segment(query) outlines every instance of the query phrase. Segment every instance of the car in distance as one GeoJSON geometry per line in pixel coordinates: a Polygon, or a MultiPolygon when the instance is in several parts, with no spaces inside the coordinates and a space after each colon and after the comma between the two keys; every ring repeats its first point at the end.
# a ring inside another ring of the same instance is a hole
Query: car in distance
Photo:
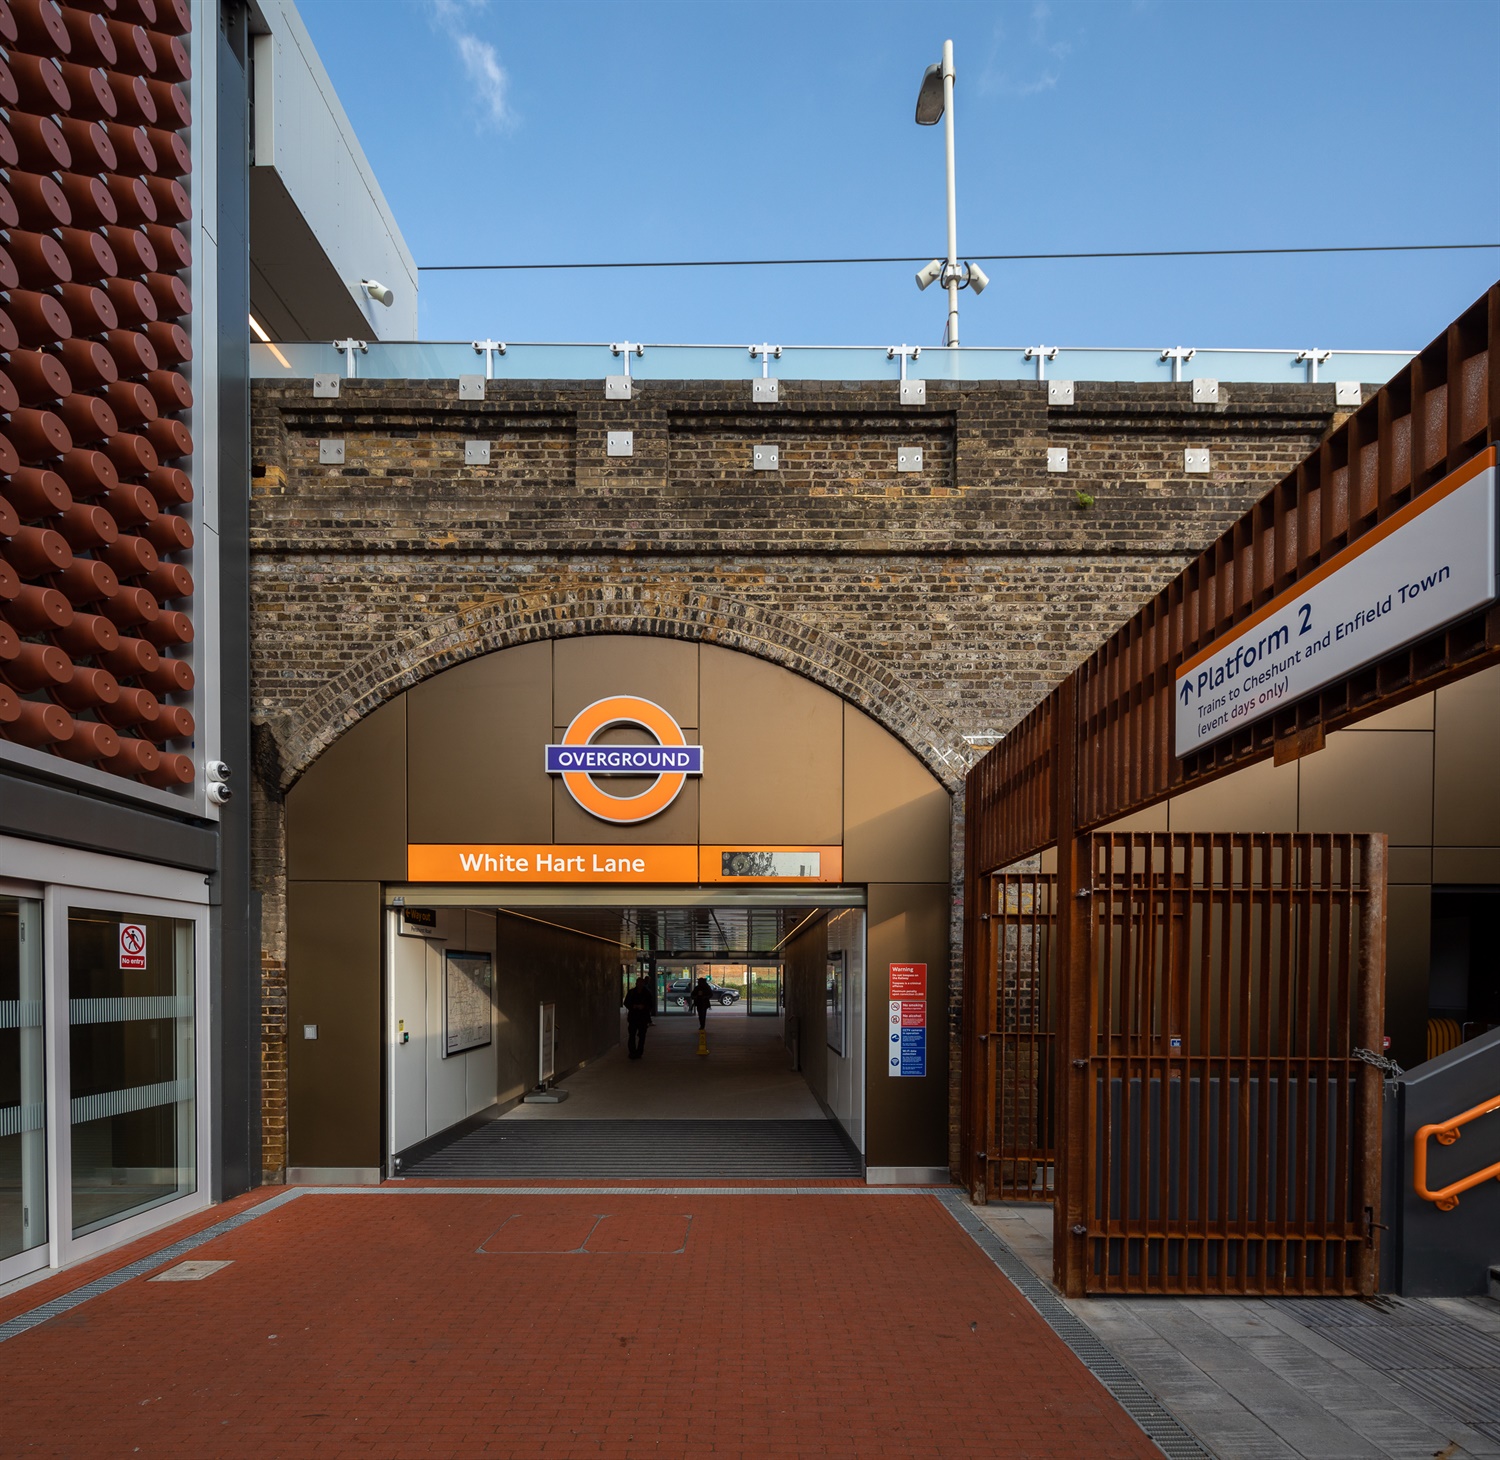
{"type": "MultiPolygon", "coordinates": [[[[690,1007],[692,1003],[692,992],[697,980],[684,978],[668,981],[665,996],[667,1003],[681,1007],[690,1007]]],[[[741,994],[739,990],[714,983],[710,980],[709,987],[711,1002],[727,1007],[739,1001],[741,994]]]]}

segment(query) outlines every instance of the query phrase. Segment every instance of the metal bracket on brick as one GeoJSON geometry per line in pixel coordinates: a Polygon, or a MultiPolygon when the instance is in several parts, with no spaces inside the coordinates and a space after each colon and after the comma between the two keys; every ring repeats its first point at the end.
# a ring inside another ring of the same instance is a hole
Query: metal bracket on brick
{"type": "Polygon", "coordinates": [[[1075,389],[1073,380],[1052,379],[1047,381],[1049,406],[1071,406],[1075,404],[1075,389]]]}
{"type": "Polygon", "coordinates": [[[762,365],[762,378],[752,381],[752,399],[754,403],[779,403],[779,381],[769,377],[769,366],[771,359],[780,359],[782,355],[782,347],[763,344],[759,346],[749,346],[749,352],[752,358],[760,358],[762,365]]]}
{"type": "Polygon", "coordinates": [[[607,457],[633,457],[633,431],[611,431],[607,432],[606,451],[607,457]]]}
{"type": "Polygon", "coordinates": [[[1067,447],[1048,447],[1047,452],[1047,471],[1055,473],[1066,473],[1069,468],[1069,453],[1067,447]]]}
{"type": "Polygon", "coordinates": [[[761,444],[753,446],[752,455],[752,465],[754,470],[763,471],[774,471],[779,469],[779,446],[772,444],[761,444]]]}
{"type": "Polygon", "coordinates": [[[481,401],[485,400],[485,377],[479,374],[462,374],[458,376],[458,387],[459,399],[463,401],[474,400],[481,401]]]}
{"type": "Polygon", "coordinates": [[[904,344],[887,348],[887,359],[900,359],[900,378],[899,393],[901,405],[926,405],[926,382],[907,380],[907,368],[908,360],[915,361],[921,356],[921,346],[910,346],[904,344]]]}
{"type": "Polygon", "coordinates": [[[1201,474],[1210,472],[1210,449],[1206,447],[1193,448],[1189,447],[1184,449],[1184,472],[1201,474]]]}
{"type": "Polygon", "coordinates": [[[1193,378],[1192,383],[1192,398],[1194,403],[1219,403],[1220,395],[1219,383],[1217,379],[1201,378],[1193,378]]]}
{"type": "Polygon", "coordinates": [[[1336,406],[1358,408],[1362,403],[1362,389],[1359,381],[1337,381],[1335,385],[1335,400],[1336,406]]]}
{"type": "Polygon", "coordinates": [[[465,442],[465,465],[489,465],[491,460],[491,442],[487,440],[470,440],[465,442]]]}
{"type": "Polygon", "coordinates": [[[644,345],[627,341],[610,345],[612,355],[623,358],[623,374],[610,375],[605,378],[605,399],[628,400],[632,398],[633,386],[630,364],[632,354],[637,358],[643,357],[644,345]]]}
{"type": "Polygon", "coordinates": [[[322,438],[319,444],[319,462],[324,465],[345,464],[345,442],[343,438],[322,438]]]}
{"type": "Polygon", "coordinates": [[[920,472],[923,467],[923,448],[917,447],[898,448],[897,459],[897,472],[920,472]]]}
{"type": "Polygon", "coordinates": [[[340,376],[336,373],[318,373],[313,375],[313,396],[317,399],[338,399],[340,394],[340,376]]]}

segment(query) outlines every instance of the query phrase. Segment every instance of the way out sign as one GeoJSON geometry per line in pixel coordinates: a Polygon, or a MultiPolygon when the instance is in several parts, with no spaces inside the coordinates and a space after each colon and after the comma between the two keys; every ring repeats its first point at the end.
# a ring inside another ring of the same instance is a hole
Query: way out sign
{"type": "Polygon", "coordinates": [[[1175,751],[1178,757],[1209,744],[1493,600],[1497,593],[1496,450],[1493,446],[1313,572],[1178,669],[1175,678],[1175,751]]]}
{"type": "Polygon", "coordinates": [[[133,923],[120,923],[118,936],[119,948],[119,969],[124,970],[145,970],[147,965],[146,956],[147,935],[145,925],[133,923]]]}

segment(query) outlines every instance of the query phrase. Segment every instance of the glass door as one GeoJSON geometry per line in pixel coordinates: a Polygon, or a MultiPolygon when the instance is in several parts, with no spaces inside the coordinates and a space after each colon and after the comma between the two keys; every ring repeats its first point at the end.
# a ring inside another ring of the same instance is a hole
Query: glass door
{"type": "Polygon", "coordinates": [[[748,1013],[753,1016],[773,1016],[782,1013],[784,992],[783,985],[783,964],[753,964],[748,967],[747,974],[748,998],[748,1013]]]}
{"type": "Polygon", "coordinates": [[[47,1258],[46,1112],[42,905],[39,900],[0,894],[0,1282],[44,1265],[47,1258]]]}
{"type": "Polygon", "coordinates": [[[74,906],[66,908],[67,1090],[70,1133],[68,1172],[72,1236],[78,1238],[198,1190],[197,1023],[195,921],[126,907],[74,906]]]}

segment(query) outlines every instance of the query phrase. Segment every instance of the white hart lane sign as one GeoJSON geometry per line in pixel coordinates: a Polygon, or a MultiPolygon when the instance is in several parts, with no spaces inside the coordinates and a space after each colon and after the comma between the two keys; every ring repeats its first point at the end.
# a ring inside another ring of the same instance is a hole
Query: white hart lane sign
{"type": "Polygon", "coordinates": [[[1497,594],[1496,448],[1491,447],[1349,546],[1177,669],[1174,682],[1176,754],[1180,757],[1213,742],[1494,600],[1497,594]]]}

